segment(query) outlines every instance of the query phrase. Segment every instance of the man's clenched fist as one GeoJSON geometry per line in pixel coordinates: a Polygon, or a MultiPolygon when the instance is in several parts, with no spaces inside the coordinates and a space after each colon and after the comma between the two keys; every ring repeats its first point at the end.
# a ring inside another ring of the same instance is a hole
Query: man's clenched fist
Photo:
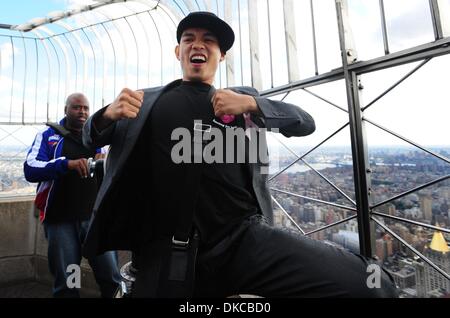
{"type": "Polygon", "coordinates": [[[144,91],[134,91],[127,88],[124,88],[114,102],[108,106],[106,110],[103,115],[107,119],[111,121],[117,121],[123,119],[132,119],[136,118],[139,112],[143,102],[144,95],[144,91]]]}
{"type": "Polygon", "coordinates": [[[252,96],[241,94],[239,94],[227,89],[218,89],[213,97],[211,101],[213,105],[214,111],[216,117],[220,117],[224,115],[239,115],[244,113],[253,112],[258,112],[259,110],[256,101],[252,96]]]}

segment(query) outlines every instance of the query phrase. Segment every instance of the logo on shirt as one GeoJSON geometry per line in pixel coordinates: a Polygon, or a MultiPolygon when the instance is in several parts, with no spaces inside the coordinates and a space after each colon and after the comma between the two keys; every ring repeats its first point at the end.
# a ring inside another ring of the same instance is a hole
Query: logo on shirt
{"type": "Polygon", "coordinates": [[[57,142],[62,138],[58,135],[53,135],[49,137],[48,141],[51,142],[57,141],[55,142],[57,142]]]}
{"type": "Polygon", "coordinates": [[[62,138],[58,135],[53,135],[48,138],[48,145],[52,147],[56,145],[59,141],[62,138]]]}

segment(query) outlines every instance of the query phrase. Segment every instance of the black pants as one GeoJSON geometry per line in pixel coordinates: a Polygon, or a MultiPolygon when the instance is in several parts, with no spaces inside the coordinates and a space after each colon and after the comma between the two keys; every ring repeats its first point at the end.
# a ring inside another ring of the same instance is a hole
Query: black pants
{"type": "Polygon", "coordinates": [[[243,224],[218,245],[207,251],[199,251],[195,292],[195,297],[224,297],[240,294],[250,294],[268,297],[397,297],[397,291],[392,277],[379,267],[379,285],[368,276],[376,272],[367,267],[374,262],[361,256],[303,236],[296,232],[272,227],[267,224],[262,216],[253,216],[243,222],[243,224]]]}
{"type": "MultiPolygon", "coordinates": [[[[369,277],[374,271],[368,271],[368,267],[374,262],[361,256],[300,235],[299,233],[269,226],[262,216],[258,215],[247,219],[216,246],[207,249],[200,247],[197,258],[194,297],[227,297],[239,294],[250,294],[265,297],[381,297],[397,297],[397,291],[392,277],[379,267],[379,285],[369,277]],[[375,288],[369,288],[368,280],[375,283],[375,288]]],[[[166,276],[168,252],[170,244],[165,243],[152,245],[158,247],[141,250],[137,279],[133,291],[134,297],[168,297],[161,279],[166,276]]]]}

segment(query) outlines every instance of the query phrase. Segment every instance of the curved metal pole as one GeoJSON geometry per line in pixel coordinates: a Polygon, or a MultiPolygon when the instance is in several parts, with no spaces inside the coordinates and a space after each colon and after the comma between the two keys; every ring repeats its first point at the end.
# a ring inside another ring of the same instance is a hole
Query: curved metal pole
{"type": "Polygon", "coordinates": [[[174,9],[170,10],[176,17],[179,20],[177,21],[181,21],[181,20],[185,15],[184,13],[179,6],[175,1],[164,0],[160,0],[158,5],[157,8],[161,9],[164,11],[165,11],[164,6],[166,6],[169,10],[169,8],[173,8],[174,9]],[[174,7],[174,3],[176,4],[174,7]],[[179,11],[181,11],[181,15],[180,13],[179,11]]]}
{"type": "MultiPolygon", "coordinates": [[[[36,61],[36,70],[35,89],[35,106],[34,119],[35,124],[37,120],[37,98],[38,94],[39,72],[39,55],[38,48],[37,39],[35,39],[35,43],[36,61]]],[[[48,60],[49,62],[49,59],[48,60]]]]}
{"type": "Polygon", "coordinates": [[[178,2],[177,0],[173,0],[173,1],[181,12],[183,16],[186,16],[186,14],[183,9],[182,9],[178,3],[178,2]]]}
{"type": "MultiPolygon", "coordinates": [[[[88,64],[88,58],[83,46],[83,42],[79,36],[74,32],[72,27],[66,23],[62,21],[57,21],[53,24],[59,25],[65,29],[74,37],[78,44],[82,52],[83,58],[83,74],[82,91],[84,94],[87,80],[88,64]]],[[[63,35],[67,38],[65,34],[63,35]]]]}
{"type": "Polygon", "coordinates": [[[242,87],[244,85],[243,64],[243,57],[242,38],[242,30],[241,13],[241,9],[240,0],[237,0],[238,6],[238,16],[239,30],[239,34],[240,52],[240,59],[241,77],[241,83],[242,87]]]}
{"type": "MultiPolygon", "coordinates": [[[[45,41],[37,31],[33,30],[31,32],[35,33],[39,38],[43,46],[46,53],[48,64],[48,81],[47,98],[46,107],[47,105],[46,121],[49,122],[49,109],[50,83],[52,73],[50,65],[50,54],[49,49],[47,45],[44,41],[45,41]]],[[[36,89],[38,85],[37,83],[38,79],[39,78],[36,78],[36,89]]],[[[37,115],[35,112],[35,120],[36,122],[37,115]]],[[[36,95],[37,97],[37,93],[36,91],[36,95]]],[[[37,109],[37,104],[36,107],[37,109]]]]}
{"type": "Polygon", "coordinates": [[[84,29],[85,28],[81,28],[82,31],[88,41],[92,51],[94,60],[94,83],[93,94],[93,98],[92,103],[95,108],[95,104],[96,92],[96,84],[97,66],[97,61],[96,52],[90,39],[84,29]]]}
{"type": "Polygon", "coordinates": [[[116,52],[115,48],[114,43],[112,40],[112,38],[108,30],[104,25],[103,23],[101,24],[107,35],[110,41],[112,47],[114,60],[114,72],[113,70],[114,76],[113,92],[114,98],[116,95],[117,77],[117,59],[116,52]]]}
{"type": "MultiPolygon", "coordinates": [[[[98,24],[102,27],[106,34],[109,40],[112,49],[114,62],[113,73],[113,81],[114,79],[113,88],[113,95],[115,99],[116,93],[116,89],[117,83],[116,85],[117,69],[117,58],[116,51],[112,37],[108,29],[109,28],[106,28],[104,24],[110,21],[105,21],[98,24]]],[[[105,62],[104,67],[104,77],[103,90],[105,90],[106,84],[106,58],[104,58],[105,62]]],[[[97,13],[108,19],[105,15],[101,13],[96,10],[97,11],[90,11],[91,14],[97,13]]],[[[102,106],[105,106],[104,97],[102,101],[102,106]]]]}
{"type": "Polygon", "coordinates": [[[108,19],[114,26],[115,28],[118,32],[122,42],[124,54],[124,79],[125,85],[123,86],[127,86],[128,78],[128,73],[127,60],[128,52],[126,43],[125,38],[121,30],[117,25],[116,20],[111,17],[106,13],[102,12],[102,10],[98,9],[95,11],[108,19]]]}
{"type": "MultiPolygon", "coordinates": [[[[163,64],[162,65],[163,60],[162,45],[162,43],[160,35],[159,29],[154,20],[152,16],[152,18],[153,22],[158,33],[158,36],[160,40],[161,54],[161,67],[163,64]]],[[[165,8],[161,6],[158,8],[161,8],[163,12],[167,15],[172,22],[174,26],[175,30],[177,28],[177,24],[173,19],[171,15],[164,9],[165,8]]],[[[162,68],[161,69],[161,84],[163,83],[163,79],[162,68]]]]}
{"type": "Polygon", "coordinates": [[[147,65],[148,81],[147,85],[149,88],[150,84],[150,71],[151,63],[150,65],[151,60],[150,53],[150,46],[151,40],[148,32],[146,27],[141,18],[143,16],[140,14],[136,14],[137,20],[138,20],[142,27],[142,30],[144,30],[148,52],[147,65]]]}
{"type": "MultiPolygon", "coordinates": [[[[173,18],[166,10],[163,6],[159,6],[158,8],[162,10],[169,18],[172,22],[175,28],[177,27],[177,23],[173,18]]],[[[175,12],[171,12],[176,15],[176,18],[180,19],[177,21],[181,21],[182,17],[179,16],[179,14],[176,14],[175,12]]]]}
{"type": "MultiPolygon", "coordinates": [[[[89,26],[89,24],[87,20],[84,15],[80,15],[81,20],[85,23],[86,28],[90,27],[96,39],[100,46],[103,62],[103,68],[102,89],[102,97],[101,99],[102,101],[101,105],[103,108],[104,104],[105,88],[106,68],[106,61],[105,52],[101,38],[94,26],[89,26]]],[[[94,104],[95,102],[95,89],[94,90],[94,104]]],[[[94,59],[95,57],[95,52],[94,54],[94,59]]],[[[94,86],[95,88],[95,83],[94,82],[94,86]]],[[[92,43],[91,46],[92,48],[92,43]]]]}
{"type": "MultiPolygon", "coordinates": [[[[175,59],[174,61],[174,65],[173,69],[175,78],[178,75],[176,74],[179,67],[175,59]]],[[[166,11],[164,11],[166,14],[170,19],[174,25],[174,26],[176,30],[177,25],[166,11]]],[[[175,36],[170,36],[171,42],[175,45],[177,45],[177,43],[175,40],[174,42],[175,36]]],[[[167,22],[166,19],[162,19],[165,26],[168,28],[170,27],[167,22]]],[[[158,29],[157,25],[156,26],[158,29]]]]}
{"type": "MultiPolygon", "coordinates": [[[[183,0],[183,2],[190,12],[192,12],[196,11],[195,5],[193,4],[192,0],[183,0]]],[[[197,8],[200,10],[200,7],[197,8]]],[[[198,4],[197,5],[198,7],[198,4]]]]}
{"type": "MultiPolygon", "coordinates": [[[[218,68],[219,72],[219,86],[222,87],[222,69],[220,65],[219,66],[218,68]]],[[[219,16],[219,7],[218,0],[216,0],[216,6],[217,12],[217,16],[219,16]]]]}
{"type": "Polygon", "coordinates": [[[78,90],[78,73],[79,75],[78,68],[78,60],[77,55],[74,48],[72,44],[69,40],[65,34],[63,34],[63,36],[68,43],[71,49],[72,53],[73,54],[75,59],[74,58],[75,64],[75,90],[78,90]]]}
{"type": "Polygon", "coordinates": [[[311,23],[312,29],[313,47],[314,57],[315,73],[316,77],[319,73],[318,68],[318,61],[317,48],[316,33],[315,20],[314,9],[313,0],[310,0],[310,5],[311,23]]]}
{"type": "Polygon", "coordinates": [[[11,89],[10,104],[10,108],[9,121],[11,124],[12,120],[12,109],[14,90],[14,85],[15,67],[15,52],[13,39],[14,38],[10,37],[10,41],[12,49],[12,74],[11,89]]]}
{"type": "Polygon", "coordinates": [[[27,73],[28,61],[27,50],[24,37],[23,36],[23,32],[20,32],[20,35],[21,33],[23,43],[25,56],[24,60],[24,83],[23,87],[22,104],[22,124],[26,123],[25,122],[25,104],[26,88],[27,84],[26,86],[27,73]]]}
{"type": "MultiPolygon", "coordinates": [[[[60,60],[58,52],[55,47],[53,43],[54,40],[63,53],[65,64],[65,72],[66,70],[65,79],[65,96],[68,96],[69,92],[69,84],[72,72],[71,64],[70,63],[69,54],[59,35],[57,36],[50,30],[46,27],[40,27],[39,30],[43,31],[50,35],[47,39],[52,46],[54,50],[58,60],[59,65],[58,82],[58,87],[60,87],[60,81],[61,75],[60,71],[62,68],[60,65],[60,60]]],[[[57,106],[56,113],[56,117],[58,119],[59,109],[57,106]]],[[[58,103],[60,103],[60,93],[58,90],[58,103]]],[[[77,68],[77,62],[76,55],[74,55],[75,59],[75,65],[77,68]]],[[[75,79],[77,82],[77,77],[75,79]]],[[[35,33],[38,34],[40,33],[35,33]]]]}
{"type": "Polygon", "coordinates": [[[268,25],[269,49],[269,55],[270,65],[271,75],[270,73],[271,79],[271,88],[275,87],[274,86],[273,71],[273,60],[272,47],[271,28],[270,9],[270,5],[269,0],[267,0],[267,13],[268,25]]]}
{"type": "Polygon", "coordinates": [[[125,17],[124,19],[128,26],[131,32],[134,39],[135,46],[136,50],[136,64],[137,64],[136,68],[137,86],[136,88],[138,89],[139,87],[139,71],[140,67],[139,58],[139,49],[136,36],[134,30],[131,26],[127,18],[125,17]]]}
{"type": "MultiPolygon", "coordinates": [[[[138,2],[150,7],[151,8],[147,12],[151,19],[154,26],[155,26],[156,32],[158,36],[160,52],[161,64],[161,86],[163,83],[163,52],[161,36],[158,26],[155,22],[155,21],[151,13],[151,11],[155,11],[159,8],[167,15],[174,25],[176,28],[176,24],[171,15],[167,13],[167,12],[164,8],[164,6],[160,6],[159,3],[155,7],[149,6],[151,5],[144,0],[139,0],[136,2],[138,2]]],[[[144,26],[140,18],[138,16],[138,19],[141,23],[143,25],[143,29],[146,30],[145,34],[147,38],[147,46],[150,53],[150,43],[151,41],[148,34],[147,30],[144,26]]],[[[150,67],[151,67],[150,63],[150,59],[149,58],[147,59],[148,63],[148,84],[150,87],[150,67]]]]}
{"type": "Polygon", "coordinates": [[[2,51],[0,48],[0,84],[1,86],[2,71],[2,51]]]}
{"type": "Polygon", "coordinates": [[[163,52],[162,41],[159,29],[150,11],[148,13],[155,27],[157,34],[159,42],[160,48],[160,56],[161,62],[160,60],[161,65],[160,70],[160,77],[161,75],[160,82],[161,86],[163,83],[163,56],[164,56],[163,52]]]}

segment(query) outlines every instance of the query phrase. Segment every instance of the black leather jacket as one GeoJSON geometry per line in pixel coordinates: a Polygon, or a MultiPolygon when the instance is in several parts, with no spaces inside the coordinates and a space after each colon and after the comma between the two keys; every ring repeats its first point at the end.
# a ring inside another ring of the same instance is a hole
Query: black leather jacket
{"type": "MultiPolygon", "coordinates": [[[[153,106],[162,93],[180,84],[182,80],[177,80],[163,87],[146,89],[143,104],[137,118],[131,120],[127,119],[116,122],[99,133],[93,124],[93,117],[102,115],[104,109],[100,110],[89,118],[83,129],[83,141],[88,147],[95,148],[110,145],[103,182],[99,190],[90,227],[84,247],[84,256],[90,256],[100,254],[108,250],[132,250],[146,242],[152,239],[152,227],[158,227],[157,216],[151,215],[151,205],[148,194],[151,189],[142,186],[140,180],[146,180],[145,171],[139,168],[145,166],[150,158],[139,158],[133,155],[133,150],[153,106]]],[[[304,136],[313,133],[315,129],[315,124],[313,118],[299,107],[291,104],[260,97],[255,89],[248,87],[231,88],[236,92],[254,96],[263,117],[259,117],[252,114],[252,119],[260,128],[277,129],[285,136],[304,136]]],[[[252,174],[252,183],[261,212],[272,221],[272,210],[271,199],[267,183],[267,174],[261,174],[261,163],[249,163],[252,174]]]]}

